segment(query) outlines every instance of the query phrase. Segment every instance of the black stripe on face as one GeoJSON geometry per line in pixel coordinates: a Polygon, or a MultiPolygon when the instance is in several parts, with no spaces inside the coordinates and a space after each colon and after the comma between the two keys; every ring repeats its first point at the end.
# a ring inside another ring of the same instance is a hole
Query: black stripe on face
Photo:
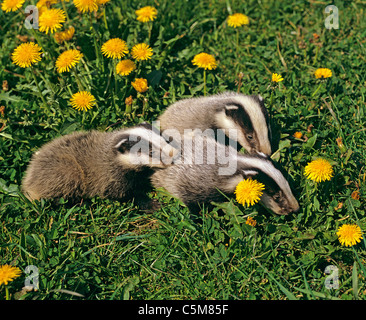
{"type": "Polygon", "coordinates": [[[129,151],[134,144],[135,142],[130,141],[129,138],[129,134],[125,133],[122,134],[117,136],[119,137],[115,139],[113,145],[115,146],[114,148],[114,152],[119,152],[123,154],[129,151]]]}
{"type": "Polygon", "coordinates": [[[244,171],[256,171],[257,173],[253,178],[259,182],[263,183],[265,187],[265,191],[268,195],[272,196],[281,191],[281,189],[275,180],[273,179],[257,167],[249,167],[244,169],[246,170],[244,171]]]}
{"type": "Polygon", "coordinates": [[[290,212],[289,204],[285,195],[282,190],[278,184],[274,179],[269,176],[259,168],[257,167],[247,167],[243,170],[248,171],[254,171],[258,172],[256,175],[252,176],[247,176],[254,179],[263,184],[264,184],[265,188],[264,193],[265,193],[269,196],[277,203],[279,207],[283,209],[287,212],[290,212]]]}
{"type": "Polygon", "coordinates": [[[254,129],[249,115],[243,107],[242,105],[236,102],[232,101],[228,101],[225,105],[226,106],[234,106],[238,108],[234,109],[225,109],[225,112],[227,116],[231,118],[241,127],[245,130],[245,133],[249,134],[254,132],[254,129]]]}
{"type": "Polygon", "coordinates": [[[259,147],[256,142],[258,139],[251,120],[250,116],[241,104],[235,101],[227,101],[224,105],[229,107],[232,106],[238,107],[233,109],[229,108],[225,108],[226,116],[231,118],[243,131],[246,140],[250,147],[255,150],[259,147]]]}

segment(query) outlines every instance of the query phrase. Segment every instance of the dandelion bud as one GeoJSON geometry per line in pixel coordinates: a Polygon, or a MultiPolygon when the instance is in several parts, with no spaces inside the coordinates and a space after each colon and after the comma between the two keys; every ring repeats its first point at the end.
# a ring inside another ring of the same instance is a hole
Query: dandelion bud
{"type": "Polygon", "coordinates": [[[341,137],[340,137],[336,139],[337,144],[339,148],[342,153],[345,153],[347,150],[344,144],[343,145],[343,141],[341,137]]]}

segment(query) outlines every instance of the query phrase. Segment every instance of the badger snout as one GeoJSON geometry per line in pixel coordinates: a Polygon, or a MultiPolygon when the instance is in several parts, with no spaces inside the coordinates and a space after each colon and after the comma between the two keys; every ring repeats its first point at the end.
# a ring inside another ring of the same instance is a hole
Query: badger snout
{"type": "Polygon", "coordinates": [[[297,202],[296,200],[296,204],[293,205],[286,208],[282,208],[278,214],[280,215],[284,215],[293,214],[299,212],[300,208],[300,207],[297,202]]]}

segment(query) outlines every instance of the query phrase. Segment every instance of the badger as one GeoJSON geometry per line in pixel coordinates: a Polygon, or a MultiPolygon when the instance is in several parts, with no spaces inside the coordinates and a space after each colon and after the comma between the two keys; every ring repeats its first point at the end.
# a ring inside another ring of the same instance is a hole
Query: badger
{"type": "Polygon", "coordinates": [[[299,206],[284,175],[275,166],[270,158],[257,155],[242,154],[230,146],[226,146],[216,142],[211,136],[194,135],[184,136],[183,149],[180,155],[171,166],[155,172],[151,177],[152,185],[156,188],[164,188],[172,195],[181,200],[191,212],[197,212],[203,204],[209,205],[211,201],[220,202],[225,201],[226,197],[232,197],[238,183],[244,179],[255,179],[266,186],[260,201],[263,206],[276,214],[285,215],[299,210],[299,206]]]}
{"type": "Polygon", "coordinates": [[[58,199],[62,197],[72,202],[98,195],[102,198],[109,198],[124,201],[134,198],[142,204],[146,204],[147,197],[146,193],[151,185],[149,178],[154,169],[160,169],[170,165],[176,152],[151,125],[145,123],[134,127],[110,132],[91,131],[87,132],[77,132],[57,138],[43,146],[33,155],[22,182],[22,191],[29,200],[50,199],[58,199]]]}
{"type": "Polygon", "coordinates": [[[199,129],[203,132],[208,129],[212,129],[216,132],[222,130],[228,138],[236,141],[246,150],[251,154],[260,153],[258,154],[270,156],[272,151],[271,146],[271,133],[268,113],[264,105],[263,98],[259,95],[253,95],[249,96],[233,92],[226,92],[221,94],[205,97],[183,99],[169,106],[158,119],[160,126],[162,132],[173,129],[183,135],[187,129],[199,129]],[[236,137],[231,136],[235,133],[236,137]]]}

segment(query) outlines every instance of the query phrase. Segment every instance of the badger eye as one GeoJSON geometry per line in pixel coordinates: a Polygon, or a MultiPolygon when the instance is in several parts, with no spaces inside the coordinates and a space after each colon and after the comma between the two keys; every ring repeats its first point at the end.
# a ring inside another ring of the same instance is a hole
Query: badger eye
{"type": "Polygon", "coordinates": [[[249,135],[251,134],[247,135],[247,137],[250,141],[251,140],[253,139],[253,135],[249,135]]]}

